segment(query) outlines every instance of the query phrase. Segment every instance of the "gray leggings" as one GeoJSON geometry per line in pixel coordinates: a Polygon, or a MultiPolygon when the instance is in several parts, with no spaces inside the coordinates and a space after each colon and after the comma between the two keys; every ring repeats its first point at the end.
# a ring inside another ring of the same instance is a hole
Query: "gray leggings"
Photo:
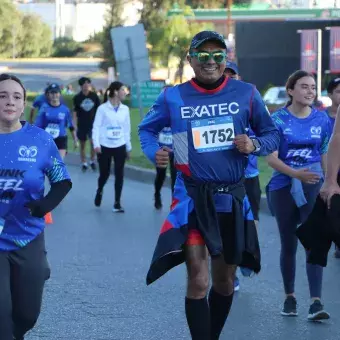
{"type": "Polygon", "coordinates": [[[43,290],[45,282],[49,277],[50,271],[46,256],[44,234],[43,233],[25,247],[16,251],[6,252],[0,252],[0,336],[1,340],[5,340],[22,339],[25,334],[33,328],[39,316],[42,302],[43,290]]]}
{"type": "MultiPolygon", "coordinates": [[[[279,230],[281,243],[280,264],[283,281],[286,295],[294,293],[296,265],[296,256],[298,241],[297,237],[295,233],[299,222],[299,210],[296,205],[290,192],[290,186],[281,189],[269,192],[269,199],[274,211],[279,230]]],[[[306,268],[309,285],[310,295],[312,297],[317,297],[321,298],[322,285],[323,269],[321,266],[313,265],[306,263],[306,268]]],[[[317,196],[321,188],[322,182],[315,185],[304,185],[305,196],[308,203],[300,209],[304,217],[302,223],[308,216],[312,210],[317,196]]]]}

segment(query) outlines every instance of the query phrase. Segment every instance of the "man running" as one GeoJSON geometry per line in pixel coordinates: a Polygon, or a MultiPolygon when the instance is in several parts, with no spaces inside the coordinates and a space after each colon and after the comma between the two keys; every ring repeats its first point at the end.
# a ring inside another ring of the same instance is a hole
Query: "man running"
{"type": "Polygon", "coordinates": [[[255,225],[248,215],[249,205],[245,198],[244,175],[248,154],[266,155],[278,149],[279,135],[258,92],[253,85],[227,78],[223,75],[227,57],[225,40],[218,32],[204,31],[197,34],[192,40],[188,57],[188,61],[195,72],[195,78],[183,84],[169,88],[162,92],[139,126],[139,132],[142,149],[148,158],[159,167],[167,166],[169,159],[169,152],[160,147],[157,140],[158,133],[166,126],[170,126],[172,130],[175,162],[178,172],[171,211],[163,226],[147,277],[147,284],[151,284],[173,267],[185,261],[187,266],[188,280],[185,308],[188,325],[193,340],[203,339],[214,340],[219,338],[231,307],[233,298],[235,272],[237,265],[248,268],[256,272],[260,272],[260,253],[255,225]],[[211,257],[212,287],[207,300],[209,280],[208,251],[211,257]],[[246,131],[249,123],[257,137],[250,139],[246,131]],[[245,250],[245,244],[251,245],[245,250]]]}
{"type": "Polygon", "coordinates": [[[78,83],[81,88],[81,90],[78,94],[74,96],[73,100],[74,108],[74,120],[77,126],[77,136],[80,143],[80,155],[82,166],[82,170],[85,171],[89,168],[86,159],[86,154],[85,149],[86,145],[86,141],[89,140],[91,147],[91,157],[90,166],[92,170],[96,170],[95,159],[95,154],[92,141],[92,129],[95,116],[97,109],[100,104],[100,100],[96,93],[92,91],[91,85],[91,81],[88,77],[83,77],[79,79],[78,83]]]}

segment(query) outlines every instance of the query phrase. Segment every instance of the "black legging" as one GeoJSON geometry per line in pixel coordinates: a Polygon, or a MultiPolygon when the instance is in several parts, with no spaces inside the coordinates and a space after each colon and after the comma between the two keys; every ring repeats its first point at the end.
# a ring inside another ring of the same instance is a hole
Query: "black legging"
{"type": "MultiPolygon", "coordinates": [[[[160,168],[156,167],[156,176],[154,186],[155,184],[155,195],[160,195],[160,192],[165,180],[166,176],[166,172],[167,168],[160,168]]],[[[173,154],[170,154],[169,160],[170,170],[171,180],[171,184],[172,192],[174,191],[174,187],[176,178],[177,171],[174,164],[174,158],[173,154]]]]}
{"type": "Polygon", "coordinates": [[[98,190],[102,191],[109,177],[111,168],[112,159],[113,157],[114,163],[115,189],[115,202],[120,204],[120,200],[123,186],[124,176],[124,167],[126,159],[127,154],[125,145],[115,148],[108,148],[101,145],[101,153],[97,155],[99,165],[99,169],[100,175],[98,179],[98,190]]]}

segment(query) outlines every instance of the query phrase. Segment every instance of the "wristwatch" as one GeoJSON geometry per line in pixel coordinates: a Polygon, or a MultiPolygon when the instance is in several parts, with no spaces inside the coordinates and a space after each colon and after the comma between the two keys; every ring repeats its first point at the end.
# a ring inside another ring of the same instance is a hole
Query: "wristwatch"
{"type": "Polygon", "coordinates": [[[257,141],[259,140],[255,138],[251,138],[251,140],[255,148],[255,150],[253,152],[255,153],[260,151],[261,147],[261,145],[259,141],[257,141]]]}

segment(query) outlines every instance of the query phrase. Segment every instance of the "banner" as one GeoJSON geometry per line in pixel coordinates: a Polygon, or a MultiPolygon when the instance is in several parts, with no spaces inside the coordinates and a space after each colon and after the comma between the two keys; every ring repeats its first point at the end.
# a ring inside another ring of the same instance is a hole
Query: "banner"
{"type": "Polygon", "coordinates": [[[330,30],[330,73],[340,73],[340,27],[331,27],[330,30]]]}
{"type": "Polygon", "coordinates": [[[300,55],[301,64],[300,68],[305,71],[312,73],[317,73],[317,67],[318,39],[318,35],[317,30],[301,30],[301,57],[300,55]]]}

